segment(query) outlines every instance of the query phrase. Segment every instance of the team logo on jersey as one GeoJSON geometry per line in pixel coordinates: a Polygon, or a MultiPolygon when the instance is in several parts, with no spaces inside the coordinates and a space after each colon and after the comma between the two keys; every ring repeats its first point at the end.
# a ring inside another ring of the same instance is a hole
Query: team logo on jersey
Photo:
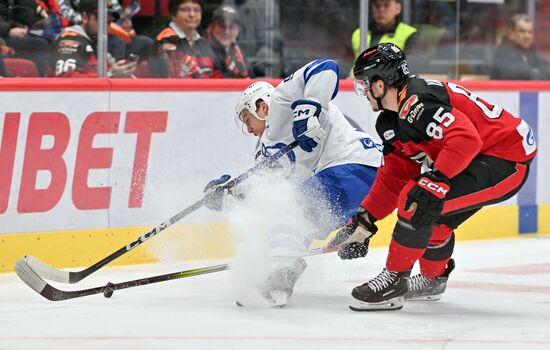
{"type": "Polygon", "coordinates": [[[167,51],[175,51],[177,50],[177,46],[175,44],[169,43],[165,43],[161,45],[160,52],[167,51]]]}
{"type": "Polygon", "coordinates": [[[384,139],[387,141],[395,137],[395,131],[392,129],[385,131],[383,134],[384,139]]]}
{"type": "Polygon", "coordinates": [[[367,137],[359,140],[365,149],[376,149],[380,151],[382,150],[382,145],[376,143],[371,139],[367,137]]]}
{"type": "Polygon", "coordinates": [[[527,135],[526,138],[527,145],[531,146],[535,145],[535,140],[534,136],[533,131],[530,127],[527,135]]]}
{"type": "Polygon", "coordinates": [[[517,125],[516,129],[518,132],[523,138],[522,144],[524,148],[526,156],[536,151],[536,143],[533,130],[531,128],[523,119],[518,126],[517,125]]]}
{"type": "Polygon", "coordinates": [[[424,104],[419,102],[418,95],[414,94],[407,99],[403,104],[399,111],[399,119],[407,119],[408,122],[411,123],[421,115],[424,111],[424,104]]]}
{"type": "MultiPolygon", "coordinates": [[[[282,162],[283,158],[281,158],[272,165],[275,167],[280,167],[286,169],[286,175],[289,176],[294,172],[296,164],[296,153],[292,150],[286,153],[286,158],[288,159],[288,163],[286,162],[282,162]]],[[[266,145],[262,142],[260,151],[262,156],[268,158],[274,155],[278,151],[282,149],[288,145],[284,143],[277,143],[273,145],[266,145]]],[[[257,154],[256,159],[260,156],[257,154]]]]}

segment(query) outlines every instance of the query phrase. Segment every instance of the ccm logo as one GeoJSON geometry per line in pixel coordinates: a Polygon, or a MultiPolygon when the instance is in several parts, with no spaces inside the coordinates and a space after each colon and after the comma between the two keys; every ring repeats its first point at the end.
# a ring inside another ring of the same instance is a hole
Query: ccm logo
{"type": "Polygon", "coordinates": [[[418,182],[419,186],[425,189],[435,196],[440,199],[443,199],[446,195],[449,190],[449,186],[447,184],[434,182],[425,177],[422,177],[418,182]]]}

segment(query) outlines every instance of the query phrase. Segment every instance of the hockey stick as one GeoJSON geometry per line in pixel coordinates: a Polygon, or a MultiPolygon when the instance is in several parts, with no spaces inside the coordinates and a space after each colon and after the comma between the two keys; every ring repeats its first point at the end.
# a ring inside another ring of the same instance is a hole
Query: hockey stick
{"type": "Polygon", "coordinates": [[[114,260],[130,251],[175,223],[203,206],[211,197],[216,195],[220,192],[233,187],[260,170],[270,166],[277,160],[288,153],[298,145],[298,141],[294,141],[280,150],[270,157],[264,160],[240,175],[234,178],[224,185],[217,188],[215,192],[208,193],[200,200],[173,216],[171,218],[150,230],[137,239],[92,265],[83,270],[74,272],[61,270],[51,266],[32,256],[28,255],[24,257],[28,265],[39,275],[46,279],[64,283],[75,283],[80,281],[114,260]]]}
{"type": "MultiPolygon", "coordinates": [[[[106,298],[110,298],[115,290],[119,290],[155,283],[184,278],[206,274],[223,271],[230,269],[230,264],[223,264],[200,268],[191,269],[167,274],[148,277],[117,283],[116,284],[109,282],[104,286],[86,289],[70,291],[61,290],[54,287],[48,283],[35,272],[24,258],[17,261],[15,267],[15,271],[22,281],[39,294],[45,298],[52,301],[60,301],[103,293],[106,298]]],[[[319,248],[294,256],[296,257],[309,256],[327,253],[337,250],[334,248],[319,248]]],[[[294,257],[292,254],[284,257],[294,257]]]]}
{"type": "Polygon", "coordinates": [[[187,270],[171,273],[122,282],[114,284],[110,282],[104,286],[87,289],[68,291],[58,289],[49,284],[36,273],[29,265],[26,260],[21,259],[16,262],[15,271],[20,278],[24,282],[30,287],[45,298],[52,301],[60,301],[103,293],[106,298],[110,298],[115,290],[123,289],[166,281],[222,271],[229,269],[229,264],[223,264],[206,267],[187,270]]]}

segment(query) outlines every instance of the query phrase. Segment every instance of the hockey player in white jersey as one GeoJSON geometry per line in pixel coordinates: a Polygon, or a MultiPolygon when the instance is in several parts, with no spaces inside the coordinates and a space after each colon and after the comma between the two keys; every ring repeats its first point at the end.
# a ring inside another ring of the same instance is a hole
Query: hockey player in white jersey
{"type": "MultiPolygon", "coordinates": [[[[269,157],[278,150],[296,140],[300,147],[295,149],[289,157],[298,171],[294,173],[306,173],[308,177],[303,183],[304,192],[321,192],[330,206],[331,212],[336,215],[339,224],[345,223],[352,215],[356,213],[361,201],[369,191],[381,160],[381,147],[366,133],[355,129],[332,101],[337,95],[339,87],[338,65],[333,60],[319,59],[309,63],[288,77],[275,88],[267,82],[255,82],[245,89],[236,107],[236,116],[248,133],[260,137],[256,158],[269,157]]],[[[294,285],[306,266],[305,261],[301,258],[274,262],[270,275],[261,288],[264,296],[276,306],[284,306],[292,293],[294,285]]],[[[284,251],[290,253],[303,251],[308,248],[302,237],[293,237],[286,232],[279,234],[286,236],[282,240],[276,232],[270,235],[271,247],[279,252],[284,251]]],[[[205,191],[212,191],[229,180],[229,174],[208,183],[205,191]]],[[[214,209],[221,209],[222,197],[206,205],[214,209]]],[[[310,210],[314,215],[316,199],[312,199],[310,210]]],[[[346,245],[347,249],[354,249],[354,245],[346,245]]]]}

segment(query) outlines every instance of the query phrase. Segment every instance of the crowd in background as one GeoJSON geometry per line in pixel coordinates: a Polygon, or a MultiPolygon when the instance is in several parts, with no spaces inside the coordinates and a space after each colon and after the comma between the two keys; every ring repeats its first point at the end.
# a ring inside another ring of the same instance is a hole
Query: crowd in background
{"type": "MultiPolygon", "coordinates": [[[[107,66],[109,77],[206,78],[284,77],[312,59],[323,57],[333,58],[340,64],[342,78],[349,76],[351,66],[360,49],[359,1],[331,0],[308,0],[294,1],[272,0],[168,0],[106,0],[108,17],[107,66]],[[141,10],[146,5],[150,11],[152,3],[154,12],[146,15],[141,10]]],[[[446,1],[408,0],[410,10],[405,18],[403,0],[371,0],[369,10],[369,31],[365,37],[367,46],[390,41],[404,49],[414,70],[426,76],[446,78],[550,80],[550,63],[546,57],[550,45],[544,42],[537,46],[536,24],[545,22],[527,16],[526,1],[507,0],[502,4],[470,2],[466,0],[446,1]]],[[[0,0],[0,76],[97,77],[97,0],[0,0]],[[22,64],[22,60],[36,72],[19,72],[13,63],[22,64]]],[[[546,11],[550,12],[550,0],[537,1],[537,12],[544,19],[546,11]]]]}

